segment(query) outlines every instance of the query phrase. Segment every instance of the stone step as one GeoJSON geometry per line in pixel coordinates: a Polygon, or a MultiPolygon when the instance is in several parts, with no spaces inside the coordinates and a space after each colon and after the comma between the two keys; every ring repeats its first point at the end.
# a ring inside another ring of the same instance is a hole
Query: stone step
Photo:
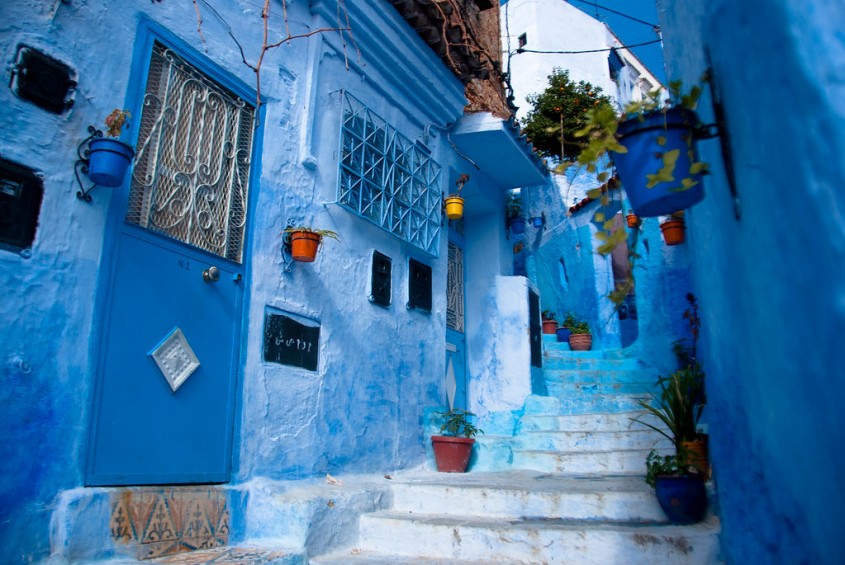
{"type": "Polygon", "coordinates": [[[593,393],[574,394],[569,391],[555,389],[562,394],[554,397],[559,400],[559,415],[596,414],[627,412],[642,410],[639,400],[650,400],[652,396],[644,393],[621,393],[617,394],[593,393]]]}
{"type": "Polygon", "coordinates": [[[640,418],[644,421],[656,425],[660,424],[658,419],[642,410],[626,412],[566,415],[528,414],[522,417],[520,425],[520,432],[539,431],[594,431],[598,432],[623,431],[648,428],[634,421],[634,418],[640,418]]]}
{"type": "MultiPolygon", "coordinates": [[[[354,565],[358,564],[375,565],[409,565],[409,558],[405,555],[394,555],[368,551],[363,551],[357,548],[353,548],[332,553],[327,555],[310,558],[310,564],[319,565],[354,565]]],[[[449,558],[430,558],[415,556],[412,561],[416,565],[489,565],[491,561],[468,560],[449,558]]],[[[495,563],[504,563],[500,560],[495,563]]]]}
{"type": "MultiPolygon", "coordinates": [[[[521,469],[532,469],[540,471],[582,475],[616,475],[625,474],[644,475],[646,471],[646,459],[651,449],[635,449],[604,451],[585,451],[563,452],[548,450],[515,449],[513,451],[513,467],[521,469]]],[[[658,449],[659,453],[666,454],[674,453],[672,449],[658,449]]]]}
{"type": "Polygon", "coordinates": [[[585,395],[591,395],[600,394],[604,395],[619,394],[640,394],[644,395],[653,393],[653,383],[637,382],[618,382],[614,383],[592,382],[557,382],[548,380],[545,382],[548,395],[563,398],[578,394],[585,395]]]}
{"type": "Polygon", "coordinates": [[[605,563],[624,563],[628,565],[698,564],[711,565],[719,560],[718,520],[714,518],[693,526],[660,525],[648,523],[579,521],[537,518],[513,519],[383,511],[363,516],[360,521],[361,536],[359,550],[384,555],[406,556],[415,563],[418,558],[502,562],[537,563],[564,563],[571,565],[605,563]]]}
{"type": "Polygon", "coordinates": [[[519,436],[512,449],[517,450],[539,450],[569,452],[586,450],[591,451],[604,451],[638,449],[669,449],[673,445],[670,440],[654,430],[643,428],[623,431],[563,431],[553,432],[547,431],[533,432],[523,431],[519,436]]]}
{"type": "MultiPolygon", "coordinates": [[[[180,552],[155,558],[141,560],[125,557],[84,561],[91,565],[130,565],[141,564],[222,565],[308,565],[309,559],[302,550],[281,549],[256,546],[222,546],[214,548],[180,552]]],[[[47,562],[51,565],[60,565],[52,560],[47,562]]]]}
{"type": "Polygon", "coordinates": [[[559,370],[563,369],[580,370],[595,370],[599,369],[610,370],[643,370],[648,369],[639,360],[632,358],[610,359],[599,357],[572,357],[575,352],[553,351],[548,351],[544,354],[543,365],[543,370],[559,370]]]}
{"type": "Polygon", "coordinates": [[[564,383],[598,383],[602,384],[635,383],[643,384],[650,388],[654,387],[657,383],[656,375],[653,371],[636,369],[544,369],[544,379],[547,383],[551,382],[564,383]]]}
{"type": "Polygon", "coordinates": [[[510,470],[506,472],[453,474],[433,473],[393,480],[393,511],[414,514],[443,514],[456,513],[481,517],[523,519],[527,517],[538,518],[655,522],[667,521],[650,486],[646,484],[642,476],[593,477],[547,474],[524,470],[510,470]]]}

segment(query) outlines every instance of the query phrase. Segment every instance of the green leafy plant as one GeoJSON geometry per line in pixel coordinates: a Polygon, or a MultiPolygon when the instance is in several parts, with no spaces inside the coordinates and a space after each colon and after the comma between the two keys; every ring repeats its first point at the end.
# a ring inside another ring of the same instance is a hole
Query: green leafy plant
{"type": "Polygon", "coordinates": [[[304,232],[309,233],[313,233],[318,235],[322,237],[338,240],[341,238],[336,232],[330,230],[318,229],[302,226],[290,226],[284,229],[284,233],[304,232]]]}
{"type": "Polygon", "coordinates": [[[580,320],[572,312],[568,312],[563,322],[563,326],[569,329],[572,334],[590,334],[591,332],[588,322],[580,320]]]}
{"type": "Polygon", "coordinates": [[[655,450],[651,450],[647,457],[646,464],[647,471],[645,481],[650,487],[655,487],[657,476],[665,476],[695,474],[699,474],[699,470],[694,466],[688,463],[688,453],[684,449],[677,455],[662,455],[655,450]]]}
{"type": "Polygon", "coordinates": [[[563,161],[574,161],[585,146],[585,141],[576,137],[576,133],[587,125],[588,112],[599,108],[608,110],[612,113],[611,99],[602,93],[602,89],[584,81],[576,82],[570,79],[568,71],[556,67],[548,78],[548,86],[542,93],[529,95],[527,99],[532,108],[525,119],[523,130],[535,148],[544,156],[555,157],[563,161]]]}
{"type": "Polygon", "coordinates": [[[519,217],[522,215],[521,196],[513,192],[509,192],[507,195],[506,204],[506,215],[508,219],[513,218],[519,217]]]}
{"type": "Polygon", "coordinates": [[[122,110],[116,107],[105,119],[106,129],[105,134],[106,136],[115,138],[119,137],[123,129],[129,126],[128,120],[131,116],[130,112],[126,109],[122,110]]]}
{"type": "Polygon", "coordinates": [[[474,417],[475,414],[466,410],[458,408],[454,408],[446,412],[435,412],[446,420],[440,427],[441,434],[446,436],[471,438],[480,433],[483,434],[483,430],[479,429],[470,421],[470,417],[474,417]]]}
{"type": "Polygon", "coordinates": [[[566,328],[571,330],[576,324],[577,326],[578,321],[573,312],[569,311],[566,314],[562,323],[562,327],[566,328]]]}
{"type": "Polygon", "coordinates": [[[550,320],[555,321],[556,319],[556,315],[554,311],[550,310],[543,310],[541,314],[542,319],[545,320],[550,320]]]}

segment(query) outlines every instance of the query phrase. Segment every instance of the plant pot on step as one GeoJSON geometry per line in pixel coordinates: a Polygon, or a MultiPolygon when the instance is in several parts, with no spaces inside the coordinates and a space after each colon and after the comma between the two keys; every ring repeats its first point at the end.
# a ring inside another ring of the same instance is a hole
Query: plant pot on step
{"type": "Polygon", "coordinates": [[[677,218],[673,218],[660,224],[660,228],[666,245],[671,246],[682,244],[685,240],[685,223],[683,219],[677,218]]]}
{"type": "Polygon", "coordinates": [[[710,474],[709,456],[708,449],[708,439],[706,435],[699,435],[697,439],[690,441],[680,441],[680,447],[686,454],[686,462],[690,465],[696,467],[705,479],[709,478],[710,474]]]}
{"type": "Polygon", "coordinates": [[[462,197],[451,195],[445,199],[445,205],[446,215],[449,220],[457,220],[462,218],[464,206],[464,200],[462,197]]]}
{"type": "Polygon", "coordinates": [[[686,209],[702,200],[704,195],[702,185],[703,169],[699,170],[693,165],[698,162],[694,137],[694,132],[699,123],[698,116],[692,111],[678,106],[664,111],[655,111],[621,122],[618,127],[619,142],[627,149],[627,153],[613,153],[612,158],[634,213],[642,217],[651,217],[670,214],[675,211],[686,209]],[[674,159],[674,166],[671,170],[672,181],[650,182],[649,175],[653,177],[674,159]]]}
{"type": "Polygon", "coordinates": [[[556,320],[552,319],[544,319],[542,322],[542,328],[543,334],[552,335],[556,333],[557,324],[556,320]]]}
{"type": "Polygon", "coordinates": [[[453,437],[436,435],[431,437],[437,469],[441,472],[451,472],[462,473],[466,471],[471,454],[473,445],[477,441],[473,438],[459,437],[453,437]]]}
{"type": "Polygon", "coordinates": [[[569,338],[571,334],[571,330],[567,327],[560,326],[562,327],[557,327],[556,331],[557,337],[557,341],[561,343],[569,343],[569,338]]]}
{"type": "Polygon", "coordinates": [[[102,187],[116,187],[122,184],[127,170],[134,155],[134,149],[128,145],[115,139],[103,138],[99,138],[89,141],[89,152],[88,175],[92,182],[102,187]]]}
{"type": "Polygon", "coordinates": [[[699,475],[662,475],[655,478],[655,492],[661,507],[671,522],[678,524],[690,524],[700,522],[704,517],[707,510],[708,499],[703,476],[699,475]]]}
{"type": "Polygon", "coordinates": [[[591,334],[574,334],[574,333],[569,336],[568,340],[570,345],[570,349],[574,351],[587,351],[591,349],[592,343],[592,338],[591,334]]]}

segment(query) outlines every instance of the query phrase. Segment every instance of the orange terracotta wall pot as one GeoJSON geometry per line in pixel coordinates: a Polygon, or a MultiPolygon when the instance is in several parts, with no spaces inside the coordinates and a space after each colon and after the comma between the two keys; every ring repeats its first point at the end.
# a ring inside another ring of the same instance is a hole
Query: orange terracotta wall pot
{"type": "Polygon", "coordinates": [[[291,255],[294,260],[305,262],[314,262],[318,248],[322,238],[319,234],[310,232],[292,232],[290,236],[291,246],[291,255]]]}
{"type": "Polygon", "coordinates": [[[666,245],[677,245],[683,243],[685,239],[685,226],[684,221],[675,219],[664,222],[660,226],[666,245]]]}
{"type": "Polygon", "coordinates": [[[640,226],[641,220],[637,215],[633,214],[628,214],[626,217],[627,224],[629,228],[634,229],[640,226]]]}
{"type": "Polygon", "coordinates": [[[569,339],[570,349],[574,351],[587,351],[591,349],[592,343],[592,338],[591,334],[570,334],[569,339]]]}
{"type": "Polygon", "coordinates": [[[554,320],[542,320],[542,330],[544,334],[556,334],[557,322],[554,320]]]}

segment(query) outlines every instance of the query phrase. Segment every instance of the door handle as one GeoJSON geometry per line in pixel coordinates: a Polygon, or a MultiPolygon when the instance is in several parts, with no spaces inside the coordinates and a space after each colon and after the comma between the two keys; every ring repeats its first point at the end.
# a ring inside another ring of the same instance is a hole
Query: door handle
{"type": "Polygon", "coordinates": [[[202,275],[204,281],[208,283],[213,282],[219,281],[220,277],[220,272],[219,268],[215,266],[211,266],[203,271],[202,275]]]}

